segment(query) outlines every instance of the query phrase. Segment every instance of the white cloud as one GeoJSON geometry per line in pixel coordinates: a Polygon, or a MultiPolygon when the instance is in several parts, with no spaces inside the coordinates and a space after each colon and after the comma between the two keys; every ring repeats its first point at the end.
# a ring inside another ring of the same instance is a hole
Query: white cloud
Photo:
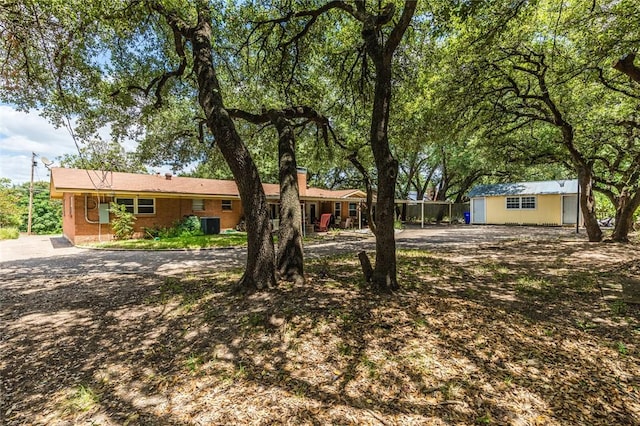
{"type": "MultiPolygon", "coordinates": [[[[13,183],[22,183],[30,181],[31,153],[35,152],[39,157],[45,157],[52,160],[65,154],[77,154],[76,146],[68,130],[64,128],[56,128],[36,112],[27,113],[18,111],[7,105],[0,105],[0,177],[10,178],[13,183]]],[[[35,170],[35,180],[48,180],[48,172],[38,158],[38,165],[35,170]]]]}

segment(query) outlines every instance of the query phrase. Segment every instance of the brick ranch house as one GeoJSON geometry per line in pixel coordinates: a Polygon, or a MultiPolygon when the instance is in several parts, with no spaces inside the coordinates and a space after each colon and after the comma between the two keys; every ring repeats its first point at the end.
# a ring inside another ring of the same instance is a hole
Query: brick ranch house
{"type": "MultiPolygon", "coordinates": [[[[169,174],[163,175],[126,173],[64,168],[52,168],[50,182],[51,198],[63,200],[63,236],[75,244],[113,239],[110,223],[113,216],[109,211],[109,204],[113,201],[126,205],[128,210],[136,215],[135,237],[143,237],[145,228],[160,227],[169,227],[186,216],[211,217],[219,218],[220,231],[235,228],[243,218],[243,211],[235,181],[179,177],[169,174]]],[[[366,199],[366,194],[358,189],[330,190],[307,187],[306,170],[299,168],[298,175],[302,213],[306,231],[310,231],[323,213],[334,214],[336,223],[350,226],[361,223],[362,205],[366,199]]],[[[276,230],[279,223],[279,184],[262,184],[270,207],[272,223],[276,230]]]]}

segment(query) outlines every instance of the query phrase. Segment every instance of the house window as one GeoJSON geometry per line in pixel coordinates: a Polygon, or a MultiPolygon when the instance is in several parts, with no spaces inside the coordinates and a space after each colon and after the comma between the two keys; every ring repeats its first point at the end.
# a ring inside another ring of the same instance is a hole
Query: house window
{"type": "Polygon", "coordinates": [[[136,214],[154,214],[155,212],[155,199],[150,199],[141,198],[137,199],[137,205],[136,214]]]}
{"type": "Polygon", "coordinates": [[[221,207],[223,211],[231,211],[232,209],[232,201],[230,200],[222,200],[221,203],[221,207]]]}
{"type": "Polygon", "coordinates": [[[334,216],[337,217],[341,217],[341,203],[336,201],[334,211],[334,216]]]}
{"type": "Polygon", "coordinates": [[[192,211],[203,211],[205,210],[204,199],[192,199],[192,211]]]}
{"type": "Polygon", "coordinates": [[[522,197],[506,197],[506,208],[510,210],[513,209],[536,209],[536,196],[524,196],[522,197]]]}
{"type": "Polygon", "coordinates": [[[125,206],[127,211],[134,214],[155,214],[155,199],[151,198],[116,198],[116,203],[125,206]]]}
{"type": "Polygon", "coordinates": [[[348,207],[349,209],[349,217],[356,217],[357,215],[357,203],[349,203],[348,207]]]}
{"type": "Polygon", "coordinates": [[[127,212],[131,213],[135,213],[135,199],[133,198],[117,198],[116,201],[117,204],[126,206],[125,207],[127,212]]]}
{"type": "Polygon", "coordinates": [[[535,209],[536,207],[536,197],[534,196],[527,196],[521,198],[521,208],[524,209],[535,209]]]}

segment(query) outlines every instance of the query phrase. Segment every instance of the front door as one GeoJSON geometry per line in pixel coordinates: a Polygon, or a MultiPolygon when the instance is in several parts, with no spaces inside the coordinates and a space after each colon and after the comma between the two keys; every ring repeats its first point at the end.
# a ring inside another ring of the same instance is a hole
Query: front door
{"type": "Polygon", "coordinates": [[[309,206],[309,223],[315,223],[317,215],[316,208],[316,204],[314,203],[310,203],[309,206]]]}
{"type": "Polygon", "coordinates": [[[477,224],[483,224],[486,222],[485,215],[485,198],[472,198],[472,211],[471,222],[477,224]]]}
{"type": "Polygon", "coordinates": [[[565,225],[576,224],[578,210],[578,199],[577,195],[564,195],[562,198],[562,224],[565,225]]]}

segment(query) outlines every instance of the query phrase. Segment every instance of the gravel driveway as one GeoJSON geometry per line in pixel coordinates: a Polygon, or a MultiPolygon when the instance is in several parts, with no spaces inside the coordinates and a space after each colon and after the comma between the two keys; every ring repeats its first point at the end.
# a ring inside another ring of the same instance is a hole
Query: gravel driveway
{"type": "MultiPolygon", "coordinates": [[[[0,241],[0,272],[5,280],[25,276],[50,276],[105,273],[145,273],[167,275],[202,269],[241,267],[245,264],[246,248],[232,248],[182,251],[160,251],[100,250],[75,247],[60,236],[22,236],[18,239],[0,241]]],[[[491,244],[501,240],[551,238],[586,241],[585,231],[577,235],[572,228],[513,227],[491,226],[461,226],[430,226],[423,228],[410,228],[398,232],[396,238],[397,248],[419,248],[436,250],[442,245],[474,248],[480,245],[491,244]]],[[[375,249],[375,240],[370,236],[344,235],[306,244],[305,255],[312,258],[341,253],[375,249]]]]}

